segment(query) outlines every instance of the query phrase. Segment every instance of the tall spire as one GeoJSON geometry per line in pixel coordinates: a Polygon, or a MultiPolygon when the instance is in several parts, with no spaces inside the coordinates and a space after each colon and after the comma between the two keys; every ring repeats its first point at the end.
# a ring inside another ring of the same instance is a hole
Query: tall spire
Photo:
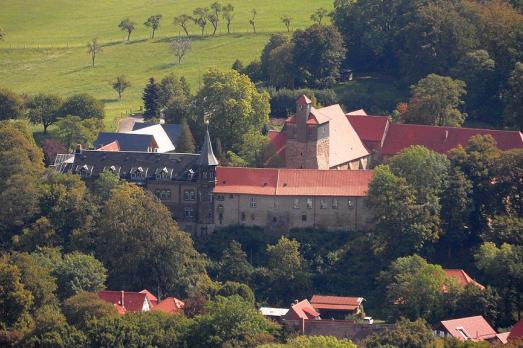
{"type": "Polygon", "coordinates": [[[205,137],[201,152],[197,161],[197,165],[200,166],[218,166],[219,163],[213,152],[213,150],[208,129],[208,125],[207,127],[205,137]]]}

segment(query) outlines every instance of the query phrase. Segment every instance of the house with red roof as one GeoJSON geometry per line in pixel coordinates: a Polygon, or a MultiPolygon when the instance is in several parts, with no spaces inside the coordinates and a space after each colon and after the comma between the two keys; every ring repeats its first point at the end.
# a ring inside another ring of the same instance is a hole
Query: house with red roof
{"type": "Polygon", "coordinates": [[[284,320],[288,321],[311,320],[321,320],[320,314],[318,313],[307,299],[305,299],[299,302],[295,301],[291,306],[288,312],[284,315],[284,320]]]}
{"type": "Polygon", "coordinates": [[[368,187],[373,175],[373,170],[328,170],[218,167],[216,173],[216,184],[214,188],[215,224],[216,229],[233,225],[258,226],[271,231],[286,231],[292,228],[317,228],[337,230],[366,230],[369,226],[370,213],[365,203],[368,187]]]}
{"type": "Polygon", "coordinates": [[[452,337],[464,342],[468,340],[475,341],[486,341],[494,343],[501,343],[506,342],[506,335],[502,334],[498,334],[482,316],[472,316],[474,317],[469,317],[442,321],[435,326],[434,331],[435,335],[443,338],[452,337]]]}
{"type": "Polygon", "coordinates": [[[320,295],[313,295],[310,302],[313,307],[320,313],[323,318],[345,319],[349,315],[356,315],[362,313],[363,309],[362,304],[365,298],[359,297],[326,296],[320,295]]]}
{"type": "Polygon", "coordinates": [[[462,269],[444,269],[445,274],[449,277],[455,280],[456,280],[457,284],[461,286],[461,287],[465,287],[469,285],[473,285],[477,287],[482,290],[486,289],[483,285],[477,282],[471,277],[462,269]]]}
{"type": "Polygon", "coordinates": [[[128,312],[135,312],[158,311],[170,314],[173,314],[182,312],[184,307],[184,302],[181,301],[173,297],[168,297],[160,301],[151,293],[147,290],[143,290],[139,292],[117,291],[104,290],[97,293],[98,297],[103,300],[112,304],[118,312],[120,314],[125,314],[128,312]]]}
{"type": "Polygon", "coordinates": [[[508,336],[508,341],[518,340],[522,340],[523,338],[523,319],[521,320],[519,320],[512,328],[508,336]]]}

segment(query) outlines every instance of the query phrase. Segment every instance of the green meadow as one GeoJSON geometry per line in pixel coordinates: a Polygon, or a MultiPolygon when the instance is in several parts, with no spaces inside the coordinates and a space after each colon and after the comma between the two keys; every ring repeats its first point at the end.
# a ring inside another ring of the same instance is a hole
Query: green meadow
{"type": "Polygon", "coordinates": [[[89,93],[106,102],[106,128],[113,128],[118,117],[130,111],[137,111],[142,104],[141,99],[142,89],[150,76],[160,78],[171,72],[187,78],[193,90],[198,90],[202,76],[210,68],[228,68],[238,58],[245,64],[259,56],[271,33],[287,31],[280,18],[286,14],[292,17],[292,29],[304,28],[312,24],[310,17],[314,10],[321,7],[332,10],[332,0],[229,0],[221,4],[233,3],[235,10],[230,34],[227,34],[225,23],[221,21],[215,37],[210,36],[213,27],[208,23],[205,37],[200,37],[200,28],[191,22],[190,27],[192,47],[180,65],[168,47],[173,38],[186,35],[172,23],[175,16],[183,14],[192,15],[193,9],[210,5],[214,1],[188,0],[2,0],[0,7],[0,26],[7,34],[5,40],[0,42],[0,85],[21,93],[33,94],[41,92],[58,94],[65,97],[77,93],[89,93]],[[111,79],[120,74],[126,75],[133,85],[124,93],[122,101],[118,101],[116,92],[110,86],[111,79]],[[86,48],[87,41],[96,37],[103,45],[103,50],[96,59],[96,67],[91,67],[86,48]],[[150,38],[151,31],[143,25],[148,16],[160,14],[164,17],[154,39],[150,38]],[[117,28],[120,21],[127,17],[136,23],[136,30],[132,33],[130,42],[126,42],[126,33],[117,28]],[[253,33],[249,21],[253,7],[257,10],[256,23],[257,34],[253,33]]]}

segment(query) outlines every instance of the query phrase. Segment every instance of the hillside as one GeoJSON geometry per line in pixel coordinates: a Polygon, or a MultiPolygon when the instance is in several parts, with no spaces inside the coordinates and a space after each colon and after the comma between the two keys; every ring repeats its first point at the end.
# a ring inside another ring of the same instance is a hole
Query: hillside
{"type": "MultiPolygon", "coordinates": [[[[224,23],[220,23],[216,37],[200,37],[198,26],[190,24],[192,48],[180,65],[175,64],[176,59],[169,50],[168,43],[183,32],[173,25],[173,17],[182,14],[192,15],[192,10],[197,7],[209,6],[212,1],[194,0],[122,0],[26,0],[3,0],[0,15],[0,25],[7,34],[6,39],[0,43],[0,72],[2,76],[1,85],[22,93],[50,92],[65,96],[77,93],[89,93],[105,101],[107,114],[106,125],[112,128],[114,118],[124,112],[138,109],[141,103],[142,88],[150,76],[161,77],[171,72],[187,77],[193,89],[197,90],[202,74],[211,67],[229,67],[237,58],[246,63],[258,56],[271,33],[287,31],[279,19],[284,15],[292,16],[292,29],[307,27],[312,23],[309,17],[314,10],[320,7],[332,9],[332,0],[287,0],[283,1],[263,0],[230,0],[235,7],[231,34],[227,34],[224,23]],[[118,74],[125,74],[134,85],[125,92],[121,103],[109,83],[118,74]],[[96,67],[92,68],[86,50],[86,42],[96,36],[105,46],[96,61],[96,67]],[[160,28],[154,39],[150,39],[150,30],[143,25],[148,16],[156,14],[163,15],[160,28]],[[117,27],[120,21],[127,17],[136,23],[136,30],[132,34],[130,43],[125,41],[126,34],[117,27]],[[256,25],[257,33],[253,33],[249,23],[251,8],[257,9],[256,25]]],[[[213,33],[208,23],[207,34],[213,33]]]]}

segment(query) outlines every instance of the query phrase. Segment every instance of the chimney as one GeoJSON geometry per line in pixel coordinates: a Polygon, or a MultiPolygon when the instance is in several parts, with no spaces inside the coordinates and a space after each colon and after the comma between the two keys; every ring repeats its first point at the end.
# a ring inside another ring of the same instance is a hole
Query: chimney
{"type": "Polygon", "coordinates": [[[125,301],[124,303],[125,298],[123,297],[125,297],[124,292],[125,291],[121,290],[121,298],[120,302],[122,307],[125,308],[125,301]]]}
{"type": "Polygon", "coordinates": [[[81,144],[77,144],[75,149],[75,153],[78,154],[82,153],[82,146],[81,144]]]}

